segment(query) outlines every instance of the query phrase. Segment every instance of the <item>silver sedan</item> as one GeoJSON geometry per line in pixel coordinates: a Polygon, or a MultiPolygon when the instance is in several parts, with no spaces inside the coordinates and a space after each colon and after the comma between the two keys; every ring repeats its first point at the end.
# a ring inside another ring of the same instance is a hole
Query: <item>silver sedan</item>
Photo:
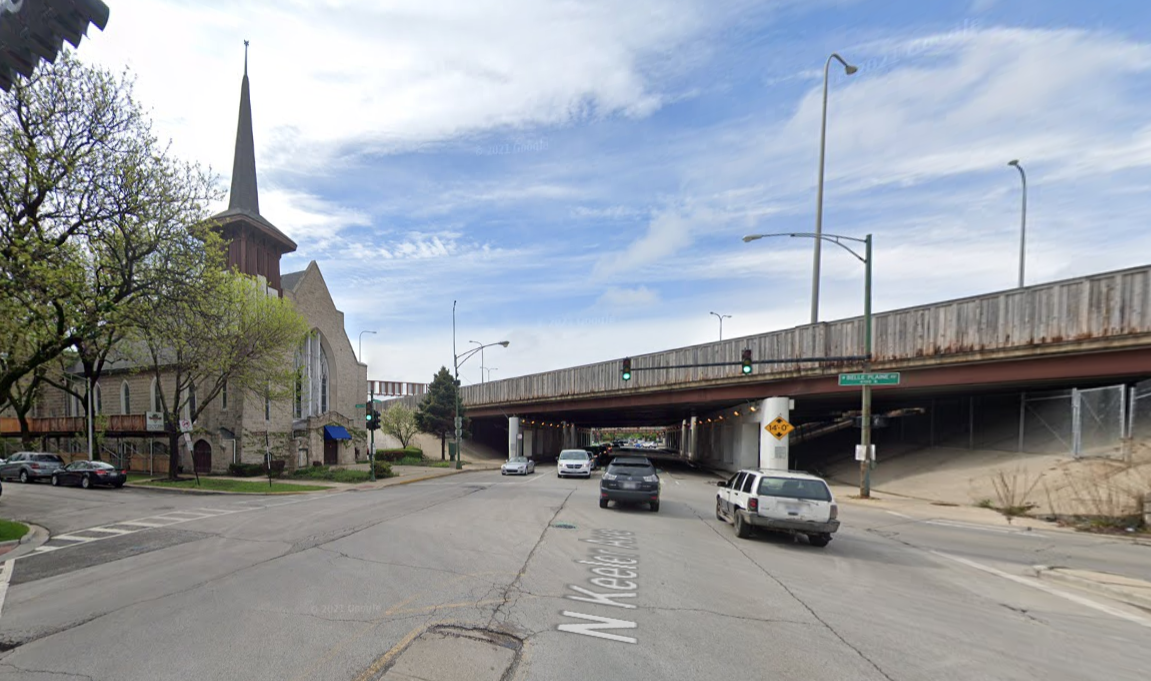
{"type": "Polygon", "coordinates": [[[513,457],[503,464],[501,468],[501,474],[506,475],[513,474],[526,475],[530,473],[534,475],[535,469],[534,461],[525,457],[513,457]]]}

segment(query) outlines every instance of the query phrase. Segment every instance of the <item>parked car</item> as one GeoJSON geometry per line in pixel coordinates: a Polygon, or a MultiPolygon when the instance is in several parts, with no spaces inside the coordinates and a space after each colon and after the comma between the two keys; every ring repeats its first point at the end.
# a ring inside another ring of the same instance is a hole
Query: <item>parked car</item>
{"type": "Polygon", "coordinates": [[[526,457],[520,456],[512,458],[501,466],[501,475],[517,474],[521,475],[534,474],[535,470],[535,466],[534,461],[526,457]]]}
{"type": "Polygon", "coordinates": [[[51,476],[51,485],[56,486],[78,485],[86,489],[97,485],[112,486],[116,488],[122,487],[127,482],[127,472],[119,470],[107,462],[82,460],[73,462],[64,467],[53,472],[51,476]]]}
{"type": "Polygon", "coordinates": [[[0,465],[0,479],[9,479],[18,478],[23,484],[39,479],[50,478],[53,472],[64,465],[63,461],[59,455],[37,452],[17,452],[2,465],[0,465]]]}
{"type": "Polygon", "coordinates": [[[610,501],[638,503],[647,503],[652,512],[658,512],[660,496],[660,480],[653,464],[645,457],[617,457],[611,461],[601,479],[599,504],[601,508],[607,508],[610,501]]]}
{"type": "Polygon", "coordinates": [[[572,476],[591,477],[592,463],[591,457],[585,449],[567,449],[561,451],[557,463],[557,477],[572,476]]]}
{"type": "Polygon", "coordinates": [[[749,537],[753,528],[761,528],[772,531],[806,535],[810,544],[817,547],[825,547],[839,527],[838,506],[827,483],[819,477],[801,472],[764,469],[746,469],[739,472],[726,481],[717,483],[716,514],[718,519],[733,523],[736,535],[741,538],[749,537]]]}

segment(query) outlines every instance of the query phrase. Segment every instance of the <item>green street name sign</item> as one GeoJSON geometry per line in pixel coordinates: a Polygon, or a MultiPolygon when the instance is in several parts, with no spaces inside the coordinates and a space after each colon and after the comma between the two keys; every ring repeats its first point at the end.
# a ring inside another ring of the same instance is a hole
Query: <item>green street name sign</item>
{"type": "Polygon", "coordinates": [[[366,406],[364,403],[360,403],[355,405],[354,404],[355,408],[360,409],[366,408],[366,406]]]}
{"type": "Polygon", "coordinates": [[[861,373],[839,374],[839,386],[889,385],[896,385],[900,384],[900,372],[887,372],[885,373],[861,373]]]}

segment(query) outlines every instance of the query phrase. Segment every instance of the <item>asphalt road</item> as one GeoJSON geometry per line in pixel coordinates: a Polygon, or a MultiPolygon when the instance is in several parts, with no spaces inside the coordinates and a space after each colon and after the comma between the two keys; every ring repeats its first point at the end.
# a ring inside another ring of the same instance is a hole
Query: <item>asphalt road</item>
{"type": "Polygon", "coordinates": [[[597,480],[558,480],[547,466],[534,476],[514,479],[483,471],[381,490],[278,497],[185,496],[127,489],[114,491],[5,486],[4,514],[39,507],[50,530],[84,540],[53,540],[49,550],[14,560],[0,617],[0,679],[396,679],[649,679],[756,678],[809,680],[1144,679],[1151,666],[1151,615],[1030,579],[1026,567],[1042,562],[1097,569],[1148,570],[1151,549],[1093,537],[949,524],[841,504],[844,527],[824,550],[778,536],[736,540],[730,526],[715,519],[713,479],[679,470],[666,472],[660,513],[638,508],[597,508],[597,480]]]}

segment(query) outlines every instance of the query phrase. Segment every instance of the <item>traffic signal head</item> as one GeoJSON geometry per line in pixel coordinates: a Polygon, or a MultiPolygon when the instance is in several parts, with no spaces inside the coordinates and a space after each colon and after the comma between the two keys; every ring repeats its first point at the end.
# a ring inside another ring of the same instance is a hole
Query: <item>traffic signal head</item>
{"type": "Polygon", "coordinates": [[[625,381],[629,381],[631,377],[631,358],[623,358],[623,364],[621,374],[621,378],[625,381]]]}
{"type": "Polygon", "coordinates": [[[376,430],[380,428],[380,411],[371,408],[366,415],[367,430],[376,430]]]}
{"type": "Polygon", "coordinates": [[[751,349],[744,349],[742,352],[742,374],[748,374],[752,373],[752,353],[751,349]]]}

